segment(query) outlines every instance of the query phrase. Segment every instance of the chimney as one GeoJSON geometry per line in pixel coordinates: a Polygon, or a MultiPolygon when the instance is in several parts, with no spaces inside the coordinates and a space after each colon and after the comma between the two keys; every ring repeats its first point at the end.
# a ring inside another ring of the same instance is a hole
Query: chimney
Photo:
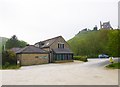
{"type": "Polygon", "coordinates": [[[26,46],[30,46],[28,43],[26,46]]]}

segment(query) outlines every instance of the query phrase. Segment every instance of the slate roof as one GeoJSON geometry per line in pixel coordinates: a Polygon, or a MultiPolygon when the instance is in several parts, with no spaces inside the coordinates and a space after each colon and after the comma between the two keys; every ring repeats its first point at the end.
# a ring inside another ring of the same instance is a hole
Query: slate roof
{"type": "Polygon", "coordinates": [[[34,45],[39,44],[40,48],[46,48],[51,46],[58,38],[62,37],[63,36],[58,36],[56,37],[42,41],[39,42],[34,45]]]}
{"type": "Polygon", "coordinates": [[[48,53],[48,52],[39,48],[34,46],[35,45],[29,45],[31,46],[27,46],[15,52],[18,54],[23,53],[48,53]]]}
{"type": "Polygon", "coordinates": [[[10,51],[16,52],[21,49],[23,48],[13,48],[9,50],[12,50],[10,51]]]}
{"type": "Polygon", "coordinates": [[[54,52],[58,54],[73,54],[73,52],[68,48],[63,48],[65,49],[61,48],[55,48],[57,49],[53,49],[53,53],[54,52]]]}

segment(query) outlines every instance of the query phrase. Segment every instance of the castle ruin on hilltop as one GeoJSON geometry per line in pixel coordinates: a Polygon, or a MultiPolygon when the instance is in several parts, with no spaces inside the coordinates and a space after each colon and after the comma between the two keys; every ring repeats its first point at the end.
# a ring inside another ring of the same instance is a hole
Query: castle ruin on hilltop
{"type": "Polygon", "coordinates": [[[110,29],[108,30],[113,29],[111,26],[110,21],[108,22],[104,22],[103,24],[100,20],[100,29],[110,29]]]}

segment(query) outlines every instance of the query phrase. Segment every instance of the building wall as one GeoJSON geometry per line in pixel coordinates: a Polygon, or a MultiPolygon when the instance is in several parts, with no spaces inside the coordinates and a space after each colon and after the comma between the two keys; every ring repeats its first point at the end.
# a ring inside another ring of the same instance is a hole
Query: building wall
{"type": "Polygon", "coordinates": [[[44,50],[49,51],[49,48],[41,48],[44,50]]]}
{"type": "MultiPolygon", "coordinates": [[[[61,42],[59,43],[64,43],[64,48],[69,48],[70,50],[70,47],[66,41],[65,42],[64,38],[60,37],[50,46],[50,50],[52,51],[52,49],[58,48],[58,43],[61,42]]],[[[55,62],[54,58],[52,57],[54,56],[53,52],[51,53],[50,54],[50,62],[55,62]]]]}
{"type": "Polygon", "coordinates": [[[23,65],[35,65],[48,63],[48,54],[18,54],[18,59],[20,60],[20,64],[23,65]]]}
{"type": "Polygon", "coordinates": [[[48,60],[49,58],[49,63],[56,61],[53,59],[54,54],[53,56],[53,52],[52,49],[54,49],[58,48],[58,43],[64,43],[64,48],[69,48],[70,50],[70,48],[69,44],[65,41],[63,37],[60,37],[55,40],[55,41],[50,47],[46,48],[41,48],[44,50],[48,51],[49,52],[49,56],[48,60]]]}
{"type": "Polygon", "coordinates": [[[51,63],[51,54],[49,46],[48,48],[43,48],[41,49],[45,50],[49,52],[48,59],[49,61],[47,62],[51,63]]]}
{"type": "Polygon", "coordinates": [[[64,43],[64,48],[70,48],[67,42],[61,37],[59,37],[50,47],[50,49],[58,48],[58,42],[63,43],[64,43]]]}

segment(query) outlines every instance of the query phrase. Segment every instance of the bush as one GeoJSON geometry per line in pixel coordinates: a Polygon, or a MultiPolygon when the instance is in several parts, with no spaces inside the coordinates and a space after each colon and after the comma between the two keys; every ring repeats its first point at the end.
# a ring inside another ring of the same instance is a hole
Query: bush
{"type": "Polygon", "coordinates": [[[13,51],[8,50],[3,52],[2,53],[2,65],[6,65],[6,61],[7,62],[12,65],[14,64],[14,66],[17,62],[16,55],[13,51]]]}
{"type": "Polygon", "coordinates": [[[19,69],[20,67],[21,66],[17,65],[17,60],[16,55],[13,51],[7,50],[8,51],[3,51],[2,54],[2,65],[0,65],[0,69],[19,69]]]}
{"type": "Polygon", "coordinates": [[[5,65],[3,66],[7,67],[11,64],[9,62],[5,62],[5,65]]]}
{"type": "Polygon", "coordinates": [[[2,69],[2,65],[0,65],[0,69],[2,69]]]}
{"type": "Polygon", "coordinates": [[[87,56],[74,56],[73,59],[76,60],[87,62],[88,60],[87,61],[87,56]]]}
{"type": "Polygon", "coordinates": [[[18,65],[10,65],[6,67],[4,64],[2,67],[2,69],[19,69],[21,67],[18,65]]]}

